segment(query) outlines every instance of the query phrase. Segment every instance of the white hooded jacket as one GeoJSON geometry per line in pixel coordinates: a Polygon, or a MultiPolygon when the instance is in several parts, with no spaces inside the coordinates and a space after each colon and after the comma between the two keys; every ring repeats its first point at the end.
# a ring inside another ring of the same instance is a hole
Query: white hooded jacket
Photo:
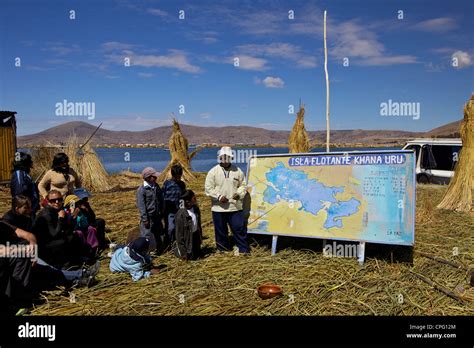
{"type": "Polygon", "coordinates": [[[242,210],[242,202],[246,192],[246,185],[245,176],[241,169],[233,164],[227,171],[218,164],[208,172],[205,182],[205,192],[207,196],[211,197],[212,201],[212,206],[211,210],[217,212],[229,212],[242,210]],[[219,199],[224,195],[229,201],[225,203],[220,202],[219,199]],[[234,194],[239,194],[239,199],[237,200],[232,198],[234,194]]]}

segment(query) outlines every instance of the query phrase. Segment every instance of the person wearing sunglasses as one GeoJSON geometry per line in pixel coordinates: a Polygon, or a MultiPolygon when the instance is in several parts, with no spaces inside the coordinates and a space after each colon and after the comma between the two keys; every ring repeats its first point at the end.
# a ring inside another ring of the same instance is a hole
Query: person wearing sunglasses
{"type": "Polygon", "coordinates": [[[38,249],[39,257],[49,264],[57,268],[64,268],[68,266],[80,264],[80,243],[74,235],[72,223],[68,222],[65,210],[63,208],[64,202],[62,194],[57,190],[50,190],[46,197],[48,204],[39,213],[33,227],[33,231],[38,241],[38,249]]]}

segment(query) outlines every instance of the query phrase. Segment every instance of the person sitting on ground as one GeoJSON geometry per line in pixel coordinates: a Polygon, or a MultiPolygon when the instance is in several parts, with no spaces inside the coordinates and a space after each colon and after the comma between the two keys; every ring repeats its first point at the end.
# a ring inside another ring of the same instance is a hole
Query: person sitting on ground
{"type": "Polygon", "coordinates": [[[164,182],[162,190],[163,190],[165,212],[164,213],[165,225],[165,229],[168,233],[169,238],[172,242],[174,238],[174,217],[176,213],[180,207],[179,204],[181,195],[185,192],[186,188],[186,184],[181,180],[183,172],[182,166],[178,164],[171,166],[171,172],[172,178],[164,182]]]}
{"type": "Polygon", "coordinates": [[[144,237],[140,237],[133,241],[126,246],[118,246],[114,252],[110,264],[110,268],[111,272],[128,272],[132,277],[132,281],[137,281],[143,278],[147,278],[159,272],[159,270],[152,267],[152,263],[149,251],[151,245],[149,239],[144,237]],[[145,270],[149,268],[151,270],[145,270]]]}
{"type": "Polygon", "coordinates": [[[14,314],[19,308],[31,307],[33,299],[38,297],[38,293],[43,290],[49,289],[55,286],[75,287],[90,286],[93,282],[100,268],[100,263],[98,262],[88,269],[83,269],[75,271],[63,271],[49,265],[45,262],[37,257],[36,252],[36,238],[32,233],[23,230],[1,219],[0,222],[0,313],[14,314]],[[20,249],[21,245],[28,249],[20,249]]]}
{"type": "Polygon", "coordinates": [[[201,215],[199,208],[197,205],[196,196],[192,190],[186,190],[180,198],[183,202],[184,207],[179,209],[175,216],[175,241],[173,249],[175,255],[183,260],[194,260],[202,256],[201,246],[202,240],[201,215]]]}
{"type": "Polygon", "coordinates": [[[58,153],[53,157],[52,169],[48,170],[43,177],[38,186],[40,194],[44,198],[46,198],[48,192],[52,190],[58,190],[64,198],[67,194],[72,194],[75,188],[81,188],[81,182],[79,177],[73,169],[69,167],[69,157],[64,153],[58,153]]]}
{"type": "Polygon", "coordinates": [[[97,218],[89,202],[89,197],[93,196],[84,188],[79,188],[74,190],[74,194],[80,199],[80,203],[79,207],[84,215],[86,216],[88,221],[90,225],[96,229],[96,234],[99,244],[98,251],[107,249],[108,245],[105,236],[106,228],[106,221],[101,218],[97,218]]]}
{"type": "Polygon", "coordinates": [[[79,239],[81,242],[81,259],[85,262],[89,262],[95,258],[99,244],[96,229],[89,224],[87,217],[80,208],[82,201],[75,195],[67,195],[64,201],[64,206],[67,216],[68,224],[72,225],[74,233],[79,239]]]}
{"type": "Polygon", "coordinates": [[[38,188],[36,184],[30,176],[30,172],[33,166],[33,163],[31,155],[23,152],[18,153],[19,157],[15,159],[13,166],[14,166],[10,184],[12,198],[16,196],[22,195],[27,197],[30,199],[33,219],[34,220],[36,213],[40,208],[39,195],[38,188]]]}
{"type": "Polygon", "coordinates": [[[155,251],[160,254],[166,250],[167,244],[167,235],[164,231],[162,221],[164,210],[163,194],[161,189],[157,182],[156,183],[159,174],[154,168],[148,167],[142,171],[142,176],[144,180],[143,184],[138,189],[136,193],[136,200],[140,215],[140,228],[141,236],[150,239],[150,251],[155,251]]]}
{"type": "Polygon", "coordinates": [[[39,253],[39,257],[51,265],[57,268],[62,268],[67,265],[80,264],[80,259],[79,257],[81,245],[79,240],[74,235],[72,225],[68,223],[66,213],[63,207],[63,198],[60,192],[56,190],[51,190],[46,197],[48,205],[41,210],[33,226],[33,232],[38,240],[39,253]]]}
{"type": "Polygon", "coordinates": [[[12,198],[12,208],[8,212],[4,214],[3,219],[5,221],[16,227],[26,231],[31,232],[33,223],[32,222],[32,204],[30,198],[24,195],[18,195],[12,198]]]}

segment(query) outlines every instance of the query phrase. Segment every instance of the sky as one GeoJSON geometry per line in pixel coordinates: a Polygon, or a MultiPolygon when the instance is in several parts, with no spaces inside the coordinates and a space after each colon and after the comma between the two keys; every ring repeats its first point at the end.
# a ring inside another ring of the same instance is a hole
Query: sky
{"type": "Polygon", "coordinates": [[[271,129],[290,130],[296,117],[291,112],[290,104],[297,111],[300,99],[306,105],[305,123],[308,130],[324,130],[326,126],[326,83],[324,66],[323,11],[327,11],[328,68],[330,84],[330,129],[383,129],[424,131],[462,118],[463,105],[474,91],[473,1],[394,1],[390,0],[272,1],[222,1],[68,0],[1,0],[0,5],[0,110],[16,111],[19,135],[35,133],[65,122],[84,121],[112,130],[144,130],[170,124],[173,115],[182,123],[203,126],[247,125],[271,129]],[[68,113],[59,109],[64,100],[68,103],[88,103],[90,113],[77,109],[68,113]],[[397,103],[411,103],[402,116],[393,109],[397,103]],[[393,111],[388,115],[381,112],[383,102],[393,111]]]}

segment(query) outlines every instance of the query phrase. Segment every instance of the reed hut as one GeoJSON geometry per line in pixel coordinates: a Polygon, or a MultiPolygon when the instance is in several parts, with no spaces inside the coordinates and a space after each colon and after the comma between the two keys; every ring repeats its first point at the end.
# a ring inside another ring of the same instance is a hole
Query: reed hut
{"type": "Polygon", "coordinates": [[[300,108],[297,114],[297,116],[289,137],[289,153],[304,153],[309,152],[310,148],[309,137],[304,124],[304,118],[305,110],[304,105],[300,105],[300,108]]]}
{"type": "Polygon", "coordinates": [[[166,168],[164,169],[159,178],[159,181],[163,182],[165,180],[171,178],[171,167],[177,164],[181,165],[183,169],[183,175],[182,180],[188,183],[194,181],[196,178],[194,174],[192,173],[191,162],[192,157],[201,149],[199,148],[191,153],[188,153],[188,142],[186,138],[181,131],[179,123],[173,117],[173,128],[172,133],[169,140],[169,148],[171,159],[166,168]]]}
{"type": "Polygon", "coordinates": [[[474,93],[464,107],[464,118],[461,124],[460,132],[463,145],[459,155],[459,159],[455,169],[454,175],[450,182],[446,193],[442,201],[438,204],[437,208],[466,212],[473,211],[474,170],[474,93]]]}
{"type": "Polygon", "coordinates": [[[0,183],[5,183],[10,182],[12,172],[15,153],[17,151],[16,130],[16,120],[15,118],[16,112],[8,111],[0,111],[0,183]]]}

